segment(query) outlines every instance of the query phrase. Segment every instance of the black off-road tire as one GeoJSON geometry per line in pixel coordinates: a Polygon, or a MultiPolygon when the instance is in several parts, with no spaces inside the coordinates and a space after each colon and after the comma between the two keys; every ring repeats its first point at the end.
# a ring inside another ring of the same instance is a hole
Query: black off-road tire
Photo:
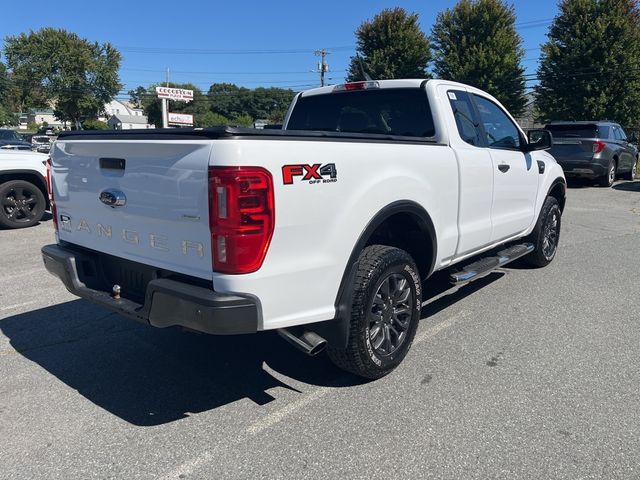
{"type": "Polygon", "coordinates": [[[365,248],[359,256],[352,291],[350,306],[350,328],[347,349],[341,349],[328,345],[328,356],[339,367],[358,376],[370,379],[377,379],[391,372],[401,363],[411,347],[420,318],[422,295],[420,278],[414,261],[408,253],[398,248],[380,245],[373,245],[365,248]],[[375,346],[377,337],[371,338],[376,330],[397,339],[396,349],[389,343],[389,354],[382,354],[375,346]],[[398,307],[391,298],[394,291],[399,293],[393,298],[400,298],[409,288],[410,292],[405,302],[398,307]],[[382,305],[384,286],[387,281],[391,282],[386,290],[389,303],[382,305]],[[402,330],[404,336],[390,334],[392,326],[394,332],[401,330],[402,323],[407,326],[402,330]],[[388,323],[386,331],[378,329],[383,321],[388,323]],[[395,313],[404,310],[402,321],[395,313]],[[372,318],[382,319],[371,327],[372,318]],[[397,287],[391,292],[391,283],[397,287]]]}
{"type": "Polygon", "coordinates": [[[598,178],[598,185],[605,187],[611,187],[613,184],[617,175],[617,165],[615,160],[611,158],[607,169],[607,173],[603,176],[598,178]]]}
{"type": "Polygon", "coordinates": [[[37,186],[29,182],[22,180],[13,180],[0,184],[0,225],[4,227],[13,229],[29,227],[39,222],[44,214],[46,207],[46,201],[43,193],[37,186]]]}
{"type": "Polygon", "coordinates": [[[543,267],[549,264],[555,257],[560,237],[561,223],[561,211],[557,199],[549,195],[545,200],[539,217],[533,231],[526,239],[527,242],[533,243],[535,250],[523,258],[526,263],[534,267],[543,267]],[[552,242],[552,248],[549,248],[549,242],[552,242]]]}
{"type": "Polygon", "coordinates": [[[637,165],[639,160],[636,158],[634,162],[630,171],[625,175],[625,179],[628,180],[633,181],[636,179],[637,173],[637,165]]]}

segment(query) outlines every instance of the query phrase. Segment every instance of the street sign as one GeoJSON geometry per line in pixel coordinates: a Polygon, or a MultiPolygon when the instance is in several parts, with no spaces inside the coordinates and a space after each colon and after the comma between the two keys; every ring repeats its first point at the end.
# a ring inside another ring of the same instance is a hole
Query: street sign
{"type": "Polygon", "coordinates": [[[184,125],[193,126],[193,115],[189,114],[177,113],[168,112],[168,123],[171,124],[184,125]]]}
{"type": "Polygon", "coordinates": [[[181,89],[177,88],[161,87],[156,87],[156,91],[158,98],[180,101],[189,102],[193,100],[193,90],[181,89]]]}

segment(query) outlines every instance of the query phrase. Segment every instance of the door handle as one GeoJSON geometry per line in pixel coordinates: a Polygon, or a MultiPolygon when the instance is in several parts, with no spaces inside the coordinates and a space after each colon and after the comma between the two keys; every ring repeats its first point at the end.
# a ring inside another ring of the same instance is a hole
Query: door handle
{"type": "Polygon", "coordinates": [[[508,164],[500,164],[499,166],[498,164],[498,168],[501,172],[505,173],[510,169],[510,165],[508,164]]]}

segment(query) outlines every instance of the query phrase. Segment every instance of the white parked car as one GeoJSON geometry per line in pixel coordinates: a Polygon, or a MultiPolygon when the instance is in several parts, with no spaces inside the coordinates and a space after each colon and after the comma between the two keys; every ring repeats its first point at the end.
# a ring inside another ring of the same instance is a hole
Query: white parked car
{"type": "Polygon", "coordinates": [[[566,185],[562,169],[545,150],[552,145],[551,135],[542,129],[525,134],[497,100],[484,92],[462,84],[439,80],[388,80],[350,83],[307,91],[296,95],[281,131],[238,128],[67,132],[60,135],[52,151],[53,208],[58,243],[42,248],[45,265],[71,292],[157,328],[176,325],[212,334],[238,334],[277,329],[282,336],[311,355],[327,346],[330,357],[338,366],[366,378],[379,378],[394,369],[407,354],[415,334],[421,311],[421,282],[437,270],[449,269],[451,282],[460,285],[483,276],[495,268],[521,257],[536,267],[551,263],[557,251],[566,185]]]}
{"type": "Polygon", "coordinates": [[[47,184],[47,155],[28,151],[0,149],[0,226],[7,228],[22,228],[31,226],[40,221],[44,213],[49,207],[49,198],[47,184]]]}

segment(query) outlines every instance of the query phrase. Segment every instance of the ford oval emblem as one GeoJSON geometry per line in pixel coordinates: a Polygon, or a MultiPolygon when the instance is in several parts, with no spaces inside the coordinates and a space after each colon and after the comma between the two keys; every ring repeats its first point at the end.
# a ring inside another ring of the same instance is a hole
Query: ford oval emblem
{"type": "Polygon", "coordinates": [[[126,203],[126,197],[124,193],[118,190],[113,189],[109,189],[101,192],[99,198],[102,203],[113,208],[124,206],[126,203]]]}

